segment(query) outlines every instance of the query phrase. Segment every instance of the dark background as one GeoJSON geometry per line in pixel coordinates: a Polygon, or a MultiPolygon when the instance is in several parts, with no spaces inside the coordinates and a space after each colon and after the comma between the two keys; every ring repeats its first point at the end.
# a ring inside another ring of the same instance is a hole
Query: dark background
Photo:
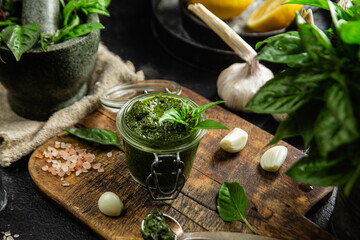
{"type": "MultiPolygon", "coordinates": [[[[101,17],[101,22],[105,25],[106,29],[102,31],[102,41],[110,50],[120,56],[124,61],[129,60],[135,65],[136,69],[144,71],[146,79],[162,79],[173,80],[213,101],[219,100],[216,89],[216,82],[219,71],[211,69],[200,68],[180,60],[170,52],[164,48],[164,43],[160,43],[153,33],[152,25],[151,6],[151,0],[113,0],[109,8],[111,18],[101,17]]],[[[3,179],[3,184],[8,193],[8,204],[5,210],[0,213],[0,232],[11,231],[12,235],[19,234],[19,239],[96,239],[100,238],[88,228],[77,221],[69,214],[41,193],[31,179],[27,169],[28,155],[8,168],[0,168],[3,179]]],[[[270,116],[266,115],[247,114],[236,112],[240,116],[273,134],[278,124],[270,116]]],[[[329,230],[329,217],[332,211],[334,196],[319,209],[309,214],[309,218],[329,230]]],[[[302,148],[300,141],[296,139],[290,139],[289,142],[297,147],[302,148]]]]}

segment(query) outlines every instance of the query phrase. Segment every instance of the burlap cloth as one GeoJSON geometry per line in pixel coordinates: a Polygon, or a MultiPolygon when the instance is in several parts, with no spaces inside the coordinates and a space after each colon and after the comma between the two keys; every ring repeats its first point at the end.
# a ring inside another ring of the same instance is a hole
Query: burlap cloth
{"type": "Polygon", "coordinates": [[[95,69],[89,81],[89,90],[88,95],[72,105],[53,114],[46,122],[42,121],[36,121],[25,119],[17,115],[11,110],[6,97],[6,89],[0,84],[0,165],[4,167],[10,166],[14,162],[25,156],[52,137],[61,132],[63,128],[68,128],[87,116],[100,106],[99,97],[103,91],[117,84],[127,82],[135,82],[140,80],[144,80],[144,75],[142,71],[136,72],[133,65],[130,61],[125,62],[118,56],[109,51],[104,45],[100,44],[97,57],[95,69]]]}

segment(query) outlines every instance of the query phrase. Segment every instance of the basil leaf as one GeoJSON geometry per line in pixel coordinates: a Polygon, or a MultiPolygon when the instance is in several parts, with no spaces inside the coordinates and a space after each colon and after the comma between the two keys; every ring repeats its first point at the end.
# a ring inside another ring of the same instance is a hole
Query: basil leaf
{"type": "Polygon", "coordinates": [[[312,93],[316,90],[318,83],[324,80],[328,77],[328,73],[319,73],[314,69],[309,68],[299,69],[290,69],[277,75],[260,88],[260,89],[252,98],[246,106],[246,109],[258,113],[289,113],[293,112],[311,99],[312,93]]]}
{"type": "Polygon", "coordinates": [[[354,119],[351,103],[346,92],[337,85],[333,85],[332,87],[327,90],[325,94],[326,108],[321,111],[315,124],[315,128],[314,129],[316,141],[318,145],[319,150],[322,155],[325,156],[330,152],[342,145],[352,142],[359,137],[359,133],[357,131],[357,126],[355,118],[354,119]]]}
{"type": "Polygon", "coordinates": [[[180,112],[176,109],[172,108],[164,112],[164,113],[160,119],[159,118],[159,123],[161,123],[166,120],[171,120],[175,122],[182,123],[180,124],[188,125],[188,123],[184,121],[180,112]]]}
{"type": "Polygon", "coordinates": [[[196,118],[195,119],[200,117],[203,112],[207,109],[211,107],[225,102],[226,101],[219,101],[215,102],[212,102],[199,107],[195,108],[192,113],[192,118],[196,118]]]}
{"type": "Polygon", "coordinates": [[[301,39],[301,43],[305,50],[314,61],[318,62],[323,59],[336,61],[337,60],[332,58],[334,58],[334,53],[335,51],[329,39],[324,32],[323,32],[315,26],[311,24],[306,23],[304,19],[297,13],[297,23],[298,29],[301,39]]]}
{"type": "Polygon", "coordinates": [[[9,26],[2,30],[2,38],[3,40],[14,55],[17,61],[19,61],[23,53],[32,48],[37,42],[40,36],[40,31],[37,25],[33,23],[32,23],[22,26],[17,25],[13,26],[9,26]]]}
{"type": "Polygon", "coordinates": [[[78,15],[74,15],[71,19],[69,25],[61,29],[57,33],[54,39],[54,43],[57,43],[61,41],[63,37],[64,36],[68,34],[71,30],[80,24],[80,19],[78,15]]]}
{"type": "Polygon", "coordinates": [[[247,207],[248,201],[245,192],[243,188],[239,183],[235,182],[225,182],[221,187],[219,191],[219,195],[217,201],[217,209],[221,218],[225,221],[236,221],[240,220],[244,222],[249,228],[252,232],[256,233],[255,231],[247,221],[245,217],[245,212],[247,207]]]}
{"type": "Polygon", "coordinates": [[[0,27],[11,26],[12,25],[16,25],[17,23],[8,19],[4,21],[0,21],[0,27]]]}
{"type": "Polygon", "coordinates": [[[72,129],[65,129],[63,130],[78,137],[85,140],[97,143],[104,145],[109,145],[114,146],[118,148],[123,151],[123,150],[122,146],[118,143],[119,141],[118,137],[116,133],[110,130],[94,128],[76,128],[72,129]]]}
{"type": "Polygon", "coordinates": [[[77,37],[79,37],[89,33],[95,30],[102,29],[104,29],[104,27],[101,23],[97,22],[91,22],[93,23],[83,24],[82,24],[72,29],[62,38],[64,41],[70,39],[77,37]]]}
{"type": "Polygon", "coordinates": [[[314,128],[316,119],[319,113],[324,106],[323,101],[313,101],[313,102],[305,104],[293,113],[280,123],[275,134],[273,139],[267,144],[269,145],[274,144],[283,139],[297,136],[301,136],[304,142],[305,147],[308,147],[310,143],[314,137],[314,128]]]}
{"type": "Polygon", "coordinates": [[[310,59],[308,54],[304,50],[301,46],[301,40],[299,36],[298,32],[286,32],[288,33],[281,34],[271,37],[270,37],[263,41],[257,43],[256,48],[259,48],[262,44],[266,43],[266,45],[258,54],[255,58],[257,60],[265,60],[271,62],[284,63],[291,67],[300,66],[308,63],[310,59]]]}
{"type": "Polygon", "coordinates": [[[73,12],[79,5],[79,2],[75,1],[69,1],[63,9],[63,19],[64,17],[63,23],[64,27],[68,26],[68,21],[70,17],[70,16],[73,12]]]}
{"type": "Polygon", "coordinates": [[[53,35],[46,33],[41,33],[39,43],[40,47],[45,51],[47,51],[47,47],[52,40],[53,39],[53,35]]]}
{"type": "Polygon", "coordinates": [[[226,126],[219,122],[212,120],[209,119],[201,122],[199,122],[195,127],[191,128],[195,130],[200,129],[229,129],[226,126]]]}
{"type": "Polygon", "coordinates": [[[340,28],[339,30],[341,39],[346,43],[351,44],[360,44],[360,36],[359,32],[360,20],[356,21],[351,21],[341,24],[340,28]]]}
{"type": "Polygon", "coordinates": [[[312,143],[309,152],[309,156],[303,158],[298,161],[285,173],[290,177],[296,180],[313,185],[320,186],[337,186],[342,185],[347,182],[352,175],[355,169],[356,169],[356,165],[353,164],[348,160],[352,158],[356,158],[356,154],[352,154],[356,151],[345,148],[341,150],[338,150],[337,157],[333,159],[329,159],[325,157],[318,154],[319,151],[315,143],[312,143]]]}
{"type": "Polygon", "coordinates": [[[89,13],[98,14],[104,15],[109,17],[110,15],[108,11],[104,8],[104,9],[101,8],[89,7],[87,8],[86,9],[87,13],[88,11],[88,15],[89,13]]]}

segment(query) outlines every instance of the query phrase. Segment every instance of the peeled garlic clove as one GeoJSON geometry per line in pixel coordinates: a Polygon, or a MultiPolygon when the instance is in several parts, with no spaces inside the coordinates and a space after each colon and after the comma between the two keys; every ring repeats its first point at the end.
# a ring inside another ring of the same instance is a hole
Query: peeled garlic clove
{"type": "Polygon", "coordinates": [[[287,156],[287,148],[283,146],[276,146],[267,150],[262,156],[260,162],[260,166],[266,171],[272,172],[276,172],[281,166],[285,160],[287,156]]]}
{"type": "Polygon", "coordinates": [[[100,211],[104,214],[108,216],[119,216],[121,213],[124,207],[124,205],[116,194],[112,192],[104,192],[100,197],[98,201],[98,206],[100,211]]]}
{"type": "Polygon", "coordinates": [[[224,137],[220,142],[220,147],[224,150],[228,152],[233,153],[238,152],[244,148],[247,142],[248,136],[247,132],[239,128],[234,128],[231,132],[224,137]]]}

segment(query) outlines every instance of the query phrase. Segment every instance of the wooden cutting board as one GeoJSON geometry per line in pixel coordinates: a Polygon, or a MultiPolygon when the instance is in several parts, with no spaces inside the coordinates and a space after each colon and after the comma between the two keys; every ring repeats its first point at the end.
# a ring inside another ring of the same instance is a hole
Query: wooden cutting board
{"type": "MultiPolygon", "coordinates": [[[[153,201],[145,188],[134,181],[127,170],[124,153],[111,147],[97,146],[65,133],[56,136],[35,150],[30,158],[28,166],[32,179],[42,192],[100,235],[107,239],[141,239],[140,226],[144,216],[157,209],[177,219],[186,232],[209,231],[227,231],[252,233],[242,222],[224,222],[219,216],[216,210],[216,201],[218,192],[222,184],[226,181],[235,181],[240,183],[244,188],[249,201],[246,217],[255,230],[261,235],[282,239],[333,239],[333,236],[304,217],[305,213],[315,205],[331,194],[332,188],[315,187],[309,191],[302,190],[301,184],[287,177],[284,173],[295,161],[304,156],[303,152],[284,142],[278,144],[288,147],[288,155],[286,161],[277,173],[270,173],[263,171],[259,165],[259,161],[263,153],[268,149],[263,147],[271,140],[272,135],[219,106],[215,106],[206,112],[208,118],[222,122],[231,129],[238,127],[242,128],[250,135],[246,146],[241,152],[234,154],[227,153],[219,148],[219,141],[230,131],[226,130],[209,130],[200,145],[191,174],[182,191],[176,200],[162,201],[153,201]],[[49,146],[54,146],[54,141],[59,141],[77,144],[81,147],[96,155],[96,162],[101,162],[105,171],[102,173],[92,170],[77,177],[73,174],[64,178],[71,186],[63,187],[60,178],[42,170],[41,167],[47,164],[44,159],[37,158],[34,154],[40,154],[49,146]],[[121,216],[114,218],[103,215],[98,209],[97,200],[106,191],[116,192],[125,205],[125,210],[121,216]],[[106,156],[109,152],[113,153],[111,157],[106,156]]],[[[116,131],[115,119],[116,115],[103,108],[101,108],[75,126],[77,127],[94,127],[116,131]]],[[[188,89],[183,89],[183,94],[201,105],[210,101],[188,89]]]]}

